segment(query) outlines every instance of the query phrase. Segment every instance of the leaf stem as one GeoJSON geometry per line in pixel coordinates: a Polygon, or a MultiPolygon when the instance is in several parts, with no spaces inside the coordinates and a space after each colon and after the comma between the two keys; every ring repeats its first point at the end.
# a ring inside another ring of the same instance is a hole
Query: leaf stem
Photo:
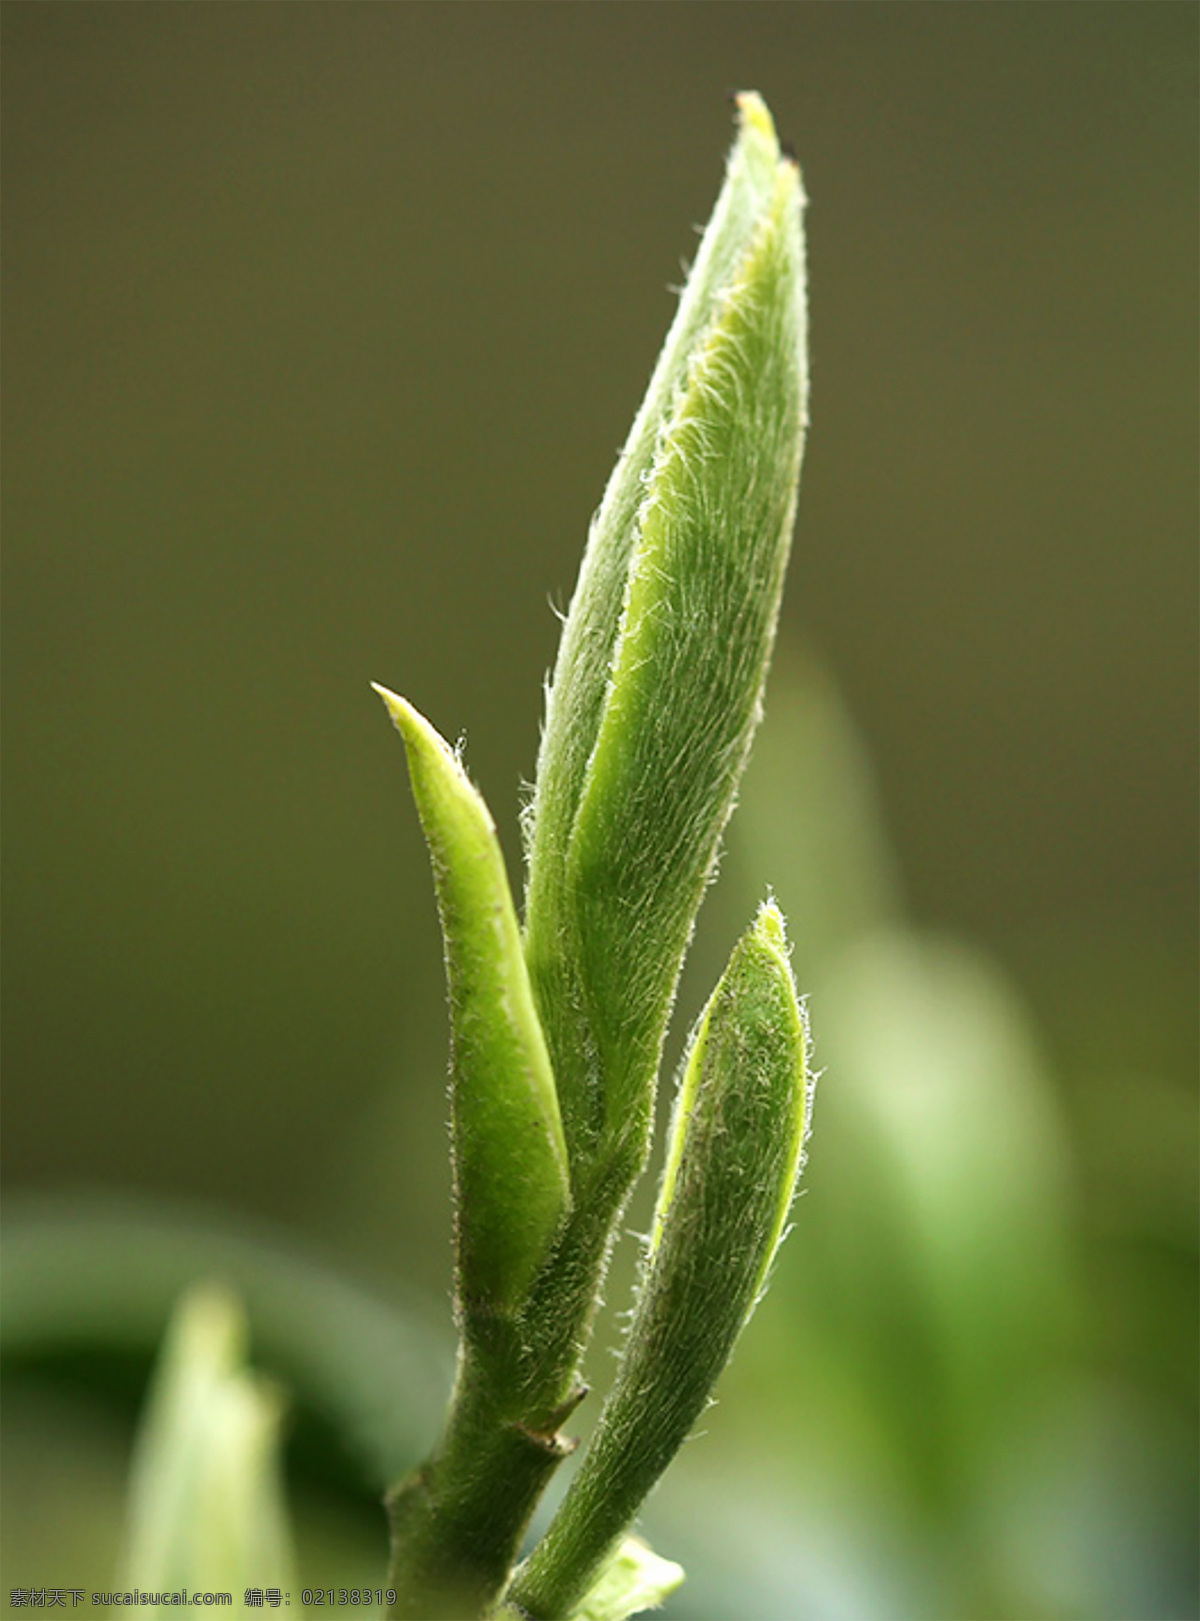
{"type": "Polygon", "coordinates": [[[514,1554],[537,1502],[555,1467],[572,1448],[555,1433],[539,1433],[498,1411],[486,1375],[469,1352],[463,1356],[446,1432],[435,1457],[396,1487],[387,1500],[392,1532],[392,1560],[387,1583],[398,1595],[389,1614],[407,1621],[473,1621],[492,1605],[508,1577],[514,1554]]]}

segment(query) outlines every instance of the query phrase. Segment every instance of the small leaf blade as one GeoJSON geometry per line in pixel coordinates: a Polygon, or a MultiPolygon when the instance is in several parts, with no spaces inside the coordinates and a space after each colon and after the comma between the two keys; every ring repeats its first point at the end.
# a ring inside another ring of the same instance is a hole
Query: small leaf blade
{"type": "Polygon", "coordinates": [[[515,1311],[541,1263],[570,1203],[568,1159],[551,1066],[531,992],[503,858],[488,808],[448,745],[413,705],[382,687],[375,686],[405,743],[414,797],[430,849],[444,940],[451,1016],[452,1122],[461,1299],[469,1318],[474,1309],[515,1311]]]}
{"type": "Polygon", "coordinates": [[[642,1612],[656,1608],[684,1582],[685,1574],[681,1566],[658,1555],[640,1538],[630,1536],[625,1538],[572,1617],[570,1621],[623,1621],[642,1612]]]}

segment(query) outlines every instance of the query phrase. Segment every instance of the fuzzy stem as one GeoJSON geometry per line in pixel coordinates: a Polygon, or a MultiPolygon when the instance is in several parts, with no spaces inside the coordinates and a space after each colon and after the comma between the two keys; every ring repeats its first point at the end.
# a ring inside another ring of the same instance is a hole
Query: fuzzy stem
{"type": "Polygon", "coordinates": [[[390,1614],[408,1621],[472,1621],[489,1609],[508,1577],[514,1555],[537,1502],[556,1465],[572,1448],[555,1433],[539,1433],[497,1412],[487,1383],[470,1356],[464,1356],[445,1437],[432,1460],[396,1487],[387,1500],[392,1532],[392,1561],[387,1584],[397,1592],[390,1614]]]}
{"type": "Polygon", "coordinates": [[[472,1621],[491,1612],[508,1582],[535,1506],[558,1464],[574,1450],[575,1442],[558,1431],[588,1393],[579,1371],[598,1305],[616,1225],[644,1159],[645,1141],[627,1144],[572,1212],[521,1314],[515,1319],[471,1313],[460,1304],[462,1347],[445,1433],[433,1457],[388,1494],[393,1549],[387,1584],[397,1595],[389,1615],[397,1621],[472,1621]]]}

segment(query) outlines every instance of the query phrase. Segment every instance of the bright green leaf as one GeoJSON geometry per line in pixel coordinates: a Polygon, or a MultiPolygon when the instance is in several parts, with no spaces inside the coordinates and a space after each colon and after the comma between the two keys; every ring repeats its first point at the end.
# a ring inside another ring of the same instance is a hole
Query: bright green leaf
{"type": "Polygon", "coordinates": [[[490,813],[452,751],[433,727],[405,700],[376,685],[405,743],[413,791],[431,853],[445,945],[451,1019],[452,1116],[460,1290],[469,1317],[472,1308],[515,1309],[540,1266],[569,1204],[567,1155],[550,1061],[531,994],[516,917],[501,852],[490,813]]]}

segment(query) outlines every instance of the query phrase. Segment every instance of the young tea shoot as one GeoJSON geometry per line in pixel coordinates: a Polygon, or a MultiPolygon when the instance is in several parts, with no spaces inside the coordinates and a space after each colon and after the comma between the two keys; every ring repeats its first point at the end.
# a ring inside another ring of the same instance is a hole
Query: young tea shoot
{"type": "Polygon", "coordinates": [[[391,1491],[393,1615],[416,1621],[477,1621],[486,1617],[618,1621],[668,1594],[683,1574],[629,1534],[642,1503],[695,1423],[762,1289],[791,1204],[810,1115],[805,1024],[789,965],[783,918],[769,901],[739,943],[697,1026],[683,1071],[652,1238],[617,1379],[575,1483],[541,1543],[517,1566],[532,1513],[554,1470],[574,1445],[560,1428],[586,1395],[581,1368],[621,1214],[647,1159],[662,1048],[685,953],[759,719],[791,540],[807,409],[806,306],[800,177],[760,96],[737,96],[738,129],[719,196],[643,402],[594,520],[552,677],[532,799],[525,814],[527,885],[520,924],[488,809],[455,753],[408,701],[377,687],[405,743],[414,797],[429,845],[444,939],[449,994],[459,1367],[442,1437],[430,1459],[391,1491]]]}

